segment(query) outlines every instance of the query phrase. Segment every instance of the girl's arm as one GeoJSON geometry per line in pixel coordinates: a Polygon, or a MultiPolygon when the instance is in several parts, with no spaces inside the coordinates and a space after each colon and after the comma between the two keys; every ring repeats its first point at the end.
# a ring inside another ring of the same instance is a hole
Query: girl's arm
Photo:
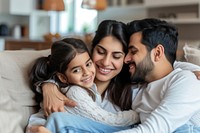
{"type": "Polygon", "coordinates": [[[121,111],[116,113],[112,113],[105,110],[100,107],[101,106],[96,104],[100,102],[94,102],[86,90],[80,87],[76,86],[72,86],[68,91],[62,89],[67,89],[65,88],[61,88],[62,92],[66,92],[67,97],[73,100],[77,103],[77,106],[73,108],[66,107],[68,113],[77,114],[81,116],[89,118],[99,122],[113,126],[128,126],[136,123],[139,122],[139,118],[138,114],[134,111],[133,110],[125,111],[121,111]]]}

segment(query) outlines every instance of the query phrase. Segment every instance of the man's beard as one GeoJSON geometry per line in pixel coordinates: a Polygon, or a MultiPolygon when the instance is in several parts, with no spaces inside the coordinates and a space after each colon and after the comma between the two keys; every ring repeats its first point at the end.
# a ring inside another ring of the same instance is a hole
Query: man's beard
{"type": "Polygon", "coordinates": [[[141,83],[146,82],[146,79],[145,79],[148,74],[153,70],[154,66],[153,62],[151,60],[150,53],[147,53],[146,57],[137,65],[135,65],[136,68],[134,73],[131,74],[131,81],[134,83],[141,83]]]}

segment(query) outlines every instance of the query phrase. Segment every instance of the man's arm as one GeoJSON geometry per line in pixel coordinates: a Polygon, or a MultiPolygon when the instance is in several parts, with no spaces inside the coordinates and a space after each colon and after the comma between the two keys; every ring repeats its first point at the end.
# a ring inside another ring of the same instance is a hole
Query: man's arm
{"type": "Polygon", "coordinates": [[[195,75],[190,74],[186,73],[181,74],[183,75],[178,75],[178,78],[173,78],[175,79],[170,80],[170,85],[166,92],[163,94],[164,96],[159,105],[155,110],[151,112],[148,118],[141,124],[136,128],[131,129],[122,131],[118,133],[130,133],[128,132],[135,133],[170,133],[174,131],[179,127],[188,122],[192,117],[194,115],[199,111],[200,107],[200,96],[199,98],[200,91],[199,87],[200,85],[200,81],[196,80],[194,76],[195,75]]]}

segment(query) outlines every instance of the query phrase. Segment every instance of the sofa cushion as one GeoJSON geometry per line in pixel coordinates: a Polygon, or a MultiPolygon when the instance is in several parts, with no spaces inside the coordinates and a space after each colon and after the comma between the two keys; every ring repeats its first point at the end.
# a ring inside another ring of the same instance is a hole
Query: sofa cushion
{"type": "MultiPolygon", "coordinates": [[[[23,133],[23,129],[21,124],[18,123],[22,120],[22,114],[20,113],[19,106],[16,106],[16,104],[14,104],[9,95],[7,90],[0,87],[0,118],[1,121],[0,126],[0,132],[3,133],[15,133],[13,132],[19,133],[23,133]]],[[[3,83],[2,78],[0,75],[0,86],[3,83]]]]}
{"type": "Polygon", "coordinates": [[[189,45],[185,45],[183,48],[184,52],[184,54],[186,61],[200,66],[200,45],[198,46],[189,45]]]}
{"type": "Polygon", "coordinates": [[[30,50],[25,51],[21,50],[22,51],[8,51],[0,52],[0,74],[2,78],[3,82],[3,88],[8,90],[10,92],[9,94],[14,101],[18,102],[23,105],[28,105],[28,106],[32,105],[36,105],[35,104],[34,100],[29,97],[33,97],[33,93],[30,89],[28,82],[29,77],[28,76],[29,71],[35,59],[41,56],[46,56],[49,54],[49,50],[35,51],[28,51],[30,50]]]}
{"type": "MultiPolygon", "coordinates": [[[[28,75],[31,68],[36,58],[43,56],[47,56],[50,52],[50,50],[43,50],[39,51],[29,50],[19,50],[15,51],[6,51],[0,52],[0,73],[1,81],[0,85],[1,89],[6,90],[7,95],[3,95],[7,98],[8,96],[10,100],[10,104],[11,102],[13,107],[14,106],[18,108],[21,115],[23,115],[23,119],[19,122],[22,126],[24,128],[30,115],[30,114],[34,112],[33,107],[35,105],[36,105],[35,101],[33,98],[34,94],[30,88],[28,83],[29,77],[28,75]]],[[[11,115],[10,112],[3,112],[9,114],[7,115],[11,115]]],[[[0,100],[0,104],[1,106],[1,102],[0,100]]]]}

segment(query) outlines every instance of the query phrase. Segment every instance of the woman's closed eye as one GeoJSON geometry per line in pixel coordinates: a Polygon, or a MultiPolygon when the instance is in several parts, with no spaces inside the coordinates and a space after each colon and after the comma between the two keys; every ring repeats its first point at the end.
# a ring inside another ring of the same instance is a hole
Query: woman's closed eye
{"type": "Polygon", "coordinates": [[[101,55],[106,53],[105,52],[103,49],[99,49],[98,48],[97,53],[101,55]]]}
{"type": "Polygon", "coordinates": [[[120,59],[124,57],[124,54],[120,53],[114,53],[113,56],[114,59],[120,59]]]}

